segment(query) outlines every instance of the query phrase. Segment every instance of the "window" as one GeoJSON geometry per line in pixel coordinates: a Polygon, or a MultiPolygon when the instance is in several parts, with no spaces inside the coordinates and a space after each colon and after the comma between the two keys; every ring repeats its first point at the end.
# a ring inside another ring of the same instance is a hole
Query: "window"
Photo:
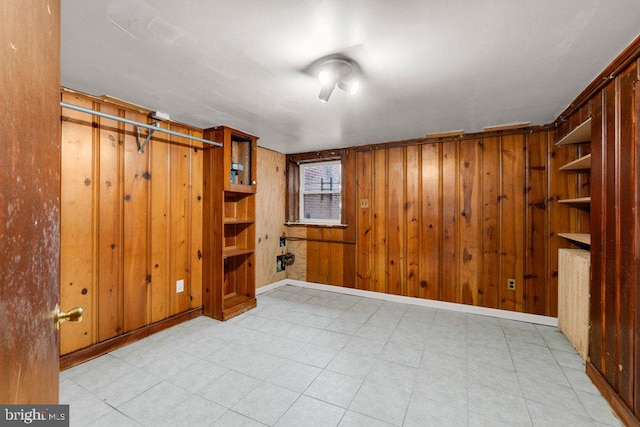
{"type": "Polygon", "coordinates": [[[342,207],[341,200],[342,181],[341,178],[341,161],[321,161],[323,162],[303,163],[299,165],[300,188],[299,193],[299,222],[310,223],[324,223],[339,224],[341,220],[341,211],[342,207]]]}

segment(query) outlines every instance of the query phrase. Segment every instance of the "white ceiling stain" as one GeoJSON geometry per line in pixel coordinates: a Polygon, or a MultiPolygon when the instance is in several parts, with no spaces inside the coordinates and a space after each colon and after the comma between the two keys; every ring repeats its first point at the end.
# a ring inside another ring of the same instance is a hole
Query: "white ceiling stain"
{"type": "Polygon", "coordinates": [[[489,126],[530,121],[534,126],[551,122],[639,33],[640,0],[402,0],[184,0],[112,0],[106,1],[62,0],[62,85],[97,96],[108,95],[170,114],[174,120],[204,128],[224,124],[260,136],[259,145],[285,153],[291,153],[414,138],[455,129],[473,132],[489,126]],[[319,83],[303,71],[317,58],[343,52],[358,62],[364,74],[360,92],[354,96],[336,90],[327,104],[318,101],[319,83]]]}

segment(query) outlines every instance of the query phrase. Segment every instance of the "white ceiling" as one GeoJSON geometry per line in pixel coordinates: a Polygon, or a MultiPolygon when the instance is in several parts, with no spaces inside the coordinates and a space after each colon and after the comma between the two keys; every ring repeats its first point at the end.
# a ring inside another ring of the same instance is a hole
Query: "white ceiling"
{"type": "Polygon", "coordinates": [[[172,115],[172,119],[203,128],[223,124],[260,136],[259,145],[285,153],[300,152],[413,138],[451,130],[479,131],[486,126],[529,121],[533,124],[549,124],[640,32],[640,0],[217,0],[112,0],[106,1],[62,0],[62,85],[94,95],[108,95],[172,115]],[[361,91],[355,97],[337,89],[327,104],[318,101],[319,83],[302,71],[321,56],[344,52],[358,62],[364,73],[361,91]]]}

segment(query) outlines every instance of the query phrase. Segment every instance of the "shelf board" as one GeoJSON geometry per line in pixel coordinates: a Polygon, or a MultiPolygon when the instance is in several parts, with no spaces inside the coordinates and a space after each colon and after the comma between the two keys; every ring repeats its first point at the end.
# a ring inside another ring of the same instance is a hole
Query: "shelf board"
{"type": "Polygon", "coordinates": [[[222,252],[223,253],[223,257],[226,258],[237,256],[245,255],[254,253],[254,249],[241,249],[234,247],[227,247],[229,248],[224,248],[222,252]]]}
{"type": "Polygon", "coordinates": [[[567,199],[559,200],[559,203],[570,205],[574,207],[583,208],[590,208],[591,197],[585,197],[581,198],[567,199]]]}
{"type": "Polygon", "coordinates": [[[589,171],[591,167],[591,153],[584,156],[564,165],[558,169],[564,171],[589,171]]]}
{"type": "Polygon", "coordinates": [[[573,242],[576,242],[588,245],[590,245],[590,234],[586,233],[558,233],[558,236],[564,238],[573,242]]]}
{"type": "Polygon", "coordinates": [[[238,225],[239,224],[247,224],[249,225],[254,223],[255,221],[254,220],[235,218],[225,218],[224,217],[223,222],[225,225],[230,224],[238,225]]]}
{"type": "Polygon", "coordinates": [[[590,117],[579,125],[566,135],[558,141],[555,145],[560,146],[590,142],[591,136],[591,117],[590,117]]]}

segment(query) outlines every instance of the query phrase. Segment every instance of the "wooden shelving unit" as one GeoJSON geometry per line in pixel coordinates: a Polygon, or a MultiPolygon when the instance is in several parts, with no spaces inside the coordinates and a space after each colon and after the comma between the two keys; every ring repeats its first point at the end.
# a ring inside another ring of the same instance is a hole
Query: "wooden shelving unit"
{"type": "Polygon", "coordinates": [[[210,148],[205,151],[205,186],[204,223],[205,235],[203,239],[205,248],[203,273],[204,283],[203,303],[205,314],[222,321],[227,320],[256,306],[255,289],[255,223],[256,163],[257,137],[224,126],[204,130],[204,138],[223,143],[223,148],[210,148]]]}
{"type": "MultiPolygon", "coordinates": [[[[586,361],[588,351],[589,311],[589,286],[590,266],[589,268],[591,237],[590,233],[572,232],[579,231],[580,225],[570,225],[574,230],[558,233],[559,237],[565,239],[581,249],[572,249],[560,248],[558,252],[558,326],[582,356],[586,361]]],[[[591,165],[591,154],[584,154],[587,147],[580,146],[573,149],[578,158],[558,168],[561,172],[577,174],[575,178],[576,194],[584,195],[581,185],[585,176],[581,175],[590,173],[591,165]]],[[[589,144],[591,139],[591,117],[580,124],[556,143],[559,147],[577,144],[589,144]]],[[[572,209],[590,210],[591,196],[562,199],[558,202],[572,209]]],[[[583,212],[579,217],[588,220],[589,215],[583,212]]]]}
{"type": "MultiPolygon", "coordinates": [[[[555,146],[568,146],[576,144],[586,144],[590,143],[591,137],[591,125],[592,119],[588,118],[559,140],[555,146]]],[[[568,173],[590,173],[591,163],[591,154],[586,154],[560,167],[559,170],[568,173]]],[[[580,197],[576,198],[558,200],[560,203],[570,207],[585,210],[590,210],[591,197],[580,197]]],[[[590,235],[587,233],[581,233],[565,232],[558,235],[574,243],[585,245],[590,245],[590,235]]],[[[582,152],[582,150],[577,150],[577,152],[582,152]]]]}

